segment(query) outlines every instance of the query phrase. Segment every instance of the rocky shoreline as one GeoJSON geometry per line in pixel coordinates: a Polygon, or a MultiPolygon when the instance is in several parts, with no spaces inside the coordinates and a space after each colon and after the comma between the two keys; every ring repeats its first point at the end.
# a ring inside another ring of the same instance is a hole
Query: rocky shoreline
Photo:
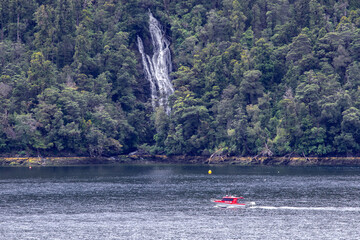
{"type": "Polygon", "coordinates": [[[206,156],[187,156],[181,155],[177,156],[155,155],[122,155],[120,156],[107,158],[103,157],[99,158],[85,157],[6,157],[0,157],[0,166],[28,167],[45,166],[66,166],[110,164],[114,165],[119,164],[196,164],[227,165],[258,166],[360,166],[360,157],[238,157],[218,156],[210,158],[206,156]]]}

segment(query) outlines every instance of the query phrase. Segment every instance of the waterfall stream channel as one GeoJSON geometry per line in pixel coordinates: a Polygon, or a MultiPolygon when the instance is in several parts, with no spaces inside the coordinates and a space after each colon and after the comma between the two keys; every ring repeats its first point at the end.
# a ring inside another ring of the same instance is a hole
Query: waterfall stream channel
{"type": "Polygon", "coordinates": [[[150,82],[150,86],[152,103],[153,108],[162,106],[168,115],[171,110],[168,104],[168,97],[174,93],[174,89],[169,75],[172,71],[171,54],[169,47],[170,43],[165,34],[162,27],[156,18],[149,11],[149,29],[151,37],[151,41],[153,46],[153,53],[152,57],[145,53],[144,46],[142,39],[138,36],[137,38],[138,48],[141,54],[144,73],[146,79],[150,82]]]}

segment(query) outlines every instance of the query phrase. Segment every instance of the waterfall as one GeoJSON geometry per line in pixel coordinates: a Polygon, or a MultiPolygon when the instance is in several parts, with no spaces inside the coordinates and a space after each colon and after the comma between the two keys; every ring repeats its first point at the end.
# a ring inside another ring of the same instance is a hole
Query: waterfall
{"type": "Polygon", "coordinates": [[[153,56],[151,57],[144,53],[144,47],[142,39],[138,35],[137,40],[139,52],[141,53],[144,72],[145,77],[150,83],[151,95],[152,101],[152,105],[154,109],[159,106],[163,106],[167,114],[170,114],[171,109],[168,105],[168,97],[174,93],[174,89],[170,80],[169,74],[171,73],[172,69],[171,59],[171,55],[169,47],[170,43],[167,39],[164,33],[160,24],[153,16],[151,12],[149,12],[149,29],[151,37],[153,48],[153,56]]]}

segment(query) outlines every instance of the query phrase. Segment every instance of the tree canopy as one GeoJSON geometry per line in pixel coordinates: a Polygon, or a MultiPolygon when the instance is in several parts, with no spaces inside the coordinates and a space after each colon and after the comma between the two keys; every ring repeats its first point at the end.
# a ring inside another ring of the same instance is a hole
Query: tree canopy
{"type": "Polygon", "coordinates": [[[61,0],[57,1],[37,0],[8,0],[0,2],[0,153],[4,155],[64,155],[111,156],[128,153],[137,149],[142,149],[154,154],[166,154],[209,155],[220,149],[233,156],[255,156],[267,148],[279,157],[288,154],[321,156],[332,155],[356,155],[360,149],[360,3],[354,0],[219,0],[215,1],[175,0],[61,0]],[[137,36],[142,37],[147,52],[151,52],[151,41],[148,26],[148,10],[162,23],[166,37],[170,38],[173,63],[172,82],[176,91],[168,100],[172,110],[169,116],[161,107],[153,111],[150,96],[150,85],[144,75],[136,41],[137,36]]]}

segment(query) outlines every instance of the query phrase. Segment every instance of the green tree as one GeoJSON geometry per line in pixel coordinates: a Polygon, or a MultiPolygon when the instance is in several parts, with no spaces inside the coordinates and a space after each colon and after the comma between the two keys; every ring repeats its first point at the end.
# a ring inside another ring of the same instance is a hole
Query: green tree
{"type": "Polygon", "coordinates": [[[54,8],[48,5],[41,5],[35,13],[35,19],[37,24],[35,29],[38,31],[33,35],[35,36],[34,43],[37,49],[42,50],[44,55],[45,59],[49,60],[54,61],[56,56],[56,52],[57,48],[55,42],[55,38],[54,36],[56,31],[54,23],[55,19],[55,15],[54,8]]]}
{"type": "Polygon", "coordinates": [[[36,0],[9,0],[8,3],[9,16],[10,20],[8,27],[9,27],[8,34],[12,41],[16,41],[17,43],[26,42],[26,31],[31,29],[35,26],[32,24],[33,18],[32,14],[33,14],[37,6],[36,0]]]}
{"type": "Polygon", "coordinates": [[[37,52],[32,55],[28,72],[28,80],[31,86],[31,90],[35,96],[41,93],[45,88],[54,84],[56,80],[55,77],[55,73],[56,75],[55,69],[50,61],[46,60],[41,52],[37,52]]]}
{"type": "Polygon", "coordinates": [[[273,53],[272,52],[272,46],[268,43],[262,38],[260,38],[256,43],[254,48],[252,49],[255,67],[255,69],[259,70],[262,74],[260,80],[263,86],[267,89],[271,88],[273,86],[273,82],[275,77],[275,67],[272,58],[273,53]]]}
{"type": "Polygon", "coordinates": [[[240,93],[243,98],[243,101],[247,104],[252,104],[257,103],[257,99],[263,95],[263,87],[260,82],[261,72],[258,70],[249,70],[251,71],[246,71],[242,80],[240,84],[240,93]]]}
{"type": "Polygon", "coordinates": [[[301,65],[303,59],[307,56],[312,54],[312,48],[310,40],[306,34],[300,33],[294,40],[290,46],[290,50],[286,56],[286,60],[288,64],[292,63],[296,65],[301,65]]]}
{"type": "Polygon", "coordinates": [[[160,151],[164,151],[165,149],[165,141],[168,135],[170,120],[168,116],[162,107],[158,107],[155,113],[155,122],[156,134],[154,135],[154,139],[156,142],[157,149],[158,147],[160,151]]]}

